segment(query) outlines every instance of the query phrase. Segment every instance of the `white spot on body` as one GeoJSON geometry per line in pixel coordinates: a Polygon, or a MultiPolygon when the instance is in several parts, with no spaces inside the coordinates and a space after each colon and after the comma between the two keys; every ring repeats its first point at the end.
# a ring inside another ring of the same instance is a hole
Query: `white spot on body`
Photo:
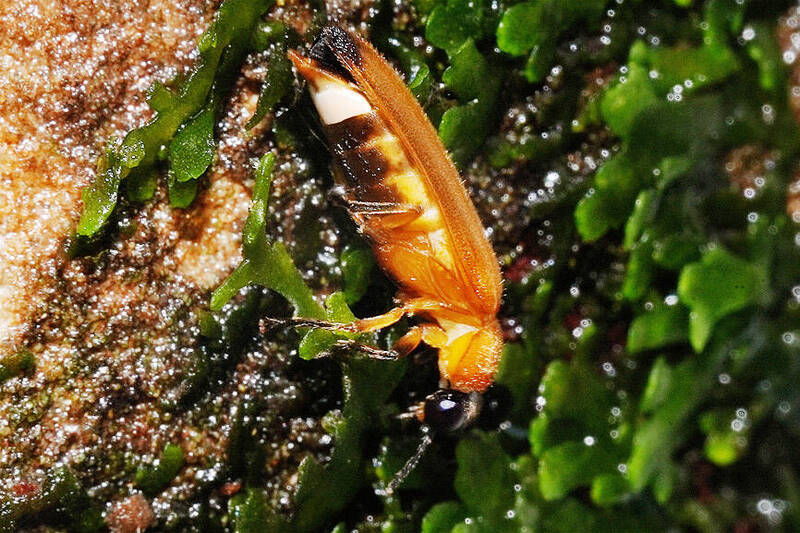
{"type": "Polygon", "coordinates": [[[315,87],[310,85],[310,93],[321,120],[326,125],[336,124],[353,117],[371,112],[372,108],[362,93],[345,83],[332,80],[318,80],[315,87]]]}

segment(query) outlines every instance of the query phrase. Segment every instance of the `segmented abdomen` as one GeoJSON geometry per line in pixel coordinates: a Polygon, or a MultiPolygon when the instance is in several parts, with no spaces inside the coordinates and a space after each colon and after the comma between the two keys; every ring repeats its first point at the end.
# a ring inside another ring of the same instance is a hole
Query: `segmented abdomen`
{"type": "Polygon", "coordinates": [[[409,161],[398,138],[386,126],[374,110],[325,127],[339,168],[342,181],[352,199],[364,202],[387,202],[421,210],[416,212],[376,215],[353,213],[353,218],[372,241],[382,267],[390,273],[406,292],[413,296],[432,296],[447,302],[460,303],[466,301],[463,284],[458,280],[447,232],[438,206],[431,202],[431,196],[420,174],[409,161]]]}

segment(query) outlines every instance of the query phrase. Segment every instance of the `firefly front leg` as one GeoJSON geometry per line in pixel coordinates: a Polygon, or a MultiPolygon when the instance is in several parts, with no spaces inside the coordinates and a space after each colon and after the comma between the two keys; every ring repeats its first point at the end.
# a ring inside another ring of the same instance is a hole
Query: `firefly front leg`
{"type": "MultiPolygon", "coordinates": [[[[402,307],[397,307],[382,315],[365,319],[358,320],[352,323],[338,323],[321,320],[296,317],[287,319],[266,318],[262,320],[262,331],[266,325],[300,327],[305,327],[352,333],[358,332],[365,333],[385,328],[399,321],[404,315],[406,310],[402,307]]],[[[391,350],[385,350],[350,339],[339,339],[330,350],[322,353],[317,357],[325,357],[341,350],[354,350],[366,355],[371,358],[385,360],[394,360],[407,355],[419,344],[423,337],[421,327],[415,326],[397,341],[391,350]]]]}
{"type": "Polygon", "coordinates": [[[396,341],[390,350],[385,350],[350,339],[339,339],[332,348],[336,350],[352,350],[357,351],[373,359],[386,360],[395,360],[407,356],[422,342],[434,347],[440,347],[446,343],[447,337],[444,331],[435,324],[428,323],[412,327],[409,331],[396,341]]]}
{"type": "MultiPolygon", "coordinates": [[[[422,311],[430,311],[446,307],[440,302],[423,298],[414,298],[405,302],[402,306],[391,309],[384,314],[367,318],[362,318],[347,324],[311,318],[262,318],[262,326],[264,330],[268,326],[288,326],[298,328],[313,328],[326,329],[332,331],[345,331],[351,333],[366,333],[386,328],[394,324],[406,315],[422,311]]],[[[419,326],[422,340],[433,346],[437,346],[425,338],[425,332],[433,340],[436,334],[433,329],[434,324],[423,324],[419,326]]],[[[411,342],[416,334],[415,332],[405,343],[411,342]]]]}
{"type": "Polygon", "coordinates": [[[386,313],[373,317],[356,320],[353,324],[355,331],[366,332],[376,331],[387,327],[399,321],[403,316],[425,311],[441,310],[447,306],[436,300],[425,298],[413,298],[403,302],[402,306],[392,309],[386,313]]]}
{"type": "MultiPolygon", "coordinates": [[[[387,358],[387,351],[359,344],[354,341],[339,341],[343,345],[348,344],[353,348],[361,351],[371,357],[379,359],[396,358],[401,358],[408,355],[423,342],[435,348],[439,348],[447,344],[447,336],[443,329],[434,323],[425,323],[413,327],[394,343],[389,353],[393,356],[387,358]]],[[[375,329],[361,329],[361,331],[372,331],[386,327],[394,323],[408,311],[403,308],[396,308],[385,314],[377,317],[356,321],[357,327],[375,329]],[[405,311],[401,315],[399,311],[405,311]]],[[[430,307],[430,302],[425,303],[417,301],[416,306],[430,307]]],[[[437,306],[441,307],[439,303],[433,302],[437,306]]]]}

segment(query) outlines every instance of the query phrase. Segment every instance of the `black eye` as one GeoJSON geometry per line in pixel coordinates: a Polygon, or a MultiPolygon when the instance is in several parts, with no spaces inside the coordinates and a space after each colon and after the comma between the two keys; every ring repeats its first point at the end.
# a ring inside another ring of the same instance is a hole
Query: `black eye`
{"type": "Polygon", "coordinates": [[[424,405],[424,422],[435,432],[451,433],[456,432],[470,425],[479,413],[482,400],[480,395],[476,393],[469,394],[453,390],[440,390],[426,398],[424,405]]]}

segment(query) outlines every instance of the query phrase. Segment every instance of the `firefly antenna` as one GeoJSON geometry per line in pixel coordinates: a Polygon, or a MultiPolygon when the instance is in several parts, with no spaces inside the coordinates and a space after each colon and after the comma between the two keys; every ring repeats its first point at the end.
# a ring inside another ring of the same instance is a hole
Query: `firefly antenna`
{"type": "Polygon", "coordinates": [[[433,441],[426,428],[423,428],[424,433],[415,453],[411,456],[400,470],[396,473],[394,477],[387,486],[385,491],[387,495],[391,496],[397,488],[415,468],[421,459],[427,449],[433,441]]]}

